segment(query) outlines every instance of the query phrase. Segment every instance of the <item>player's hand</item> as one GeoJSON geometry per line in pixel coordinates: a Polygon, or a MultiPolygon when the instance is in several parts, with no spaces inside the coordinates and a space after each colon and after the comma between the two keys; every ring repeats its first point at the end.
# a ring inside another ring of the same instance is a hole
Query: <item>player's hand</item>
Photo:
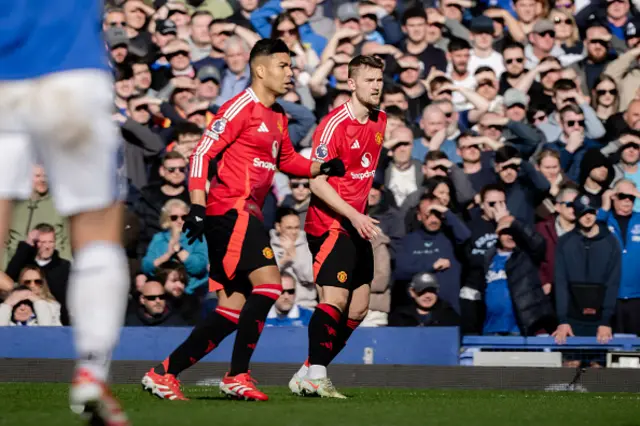
{"type": "Polygon", "coordinates": [[[451,267],[451,261],[445,258],[439,258],[433,265],[433,269],[436,271],[442,271],[447,269],[451,267]]]}
{"type": "Polygon", "coordinates": [[[320,165],[320,174],[330,176],[336,176],[340,177],[344,176],[346,171],[344,164],[340,158],[334,158],[320,165]]]}
{"type": "Polygon", "coordinates": [[[365,239],[370,240],[375,239],[378,235],[382,233],[377,225],[379,221],[367,215],[363,214],[357,213],[350,221],[353,226],[358,232],[361,237],[365,239]]]}
{"type": "Polygon", "coordinates": [[[189,245],[193,244],[197,240],[202,242],[205,229],[205,224],[206,210],[205,206],[194,204],[191,207],[184,224],[183,229],[188,240],[189,245]]]}
{"type": "Polygon", "coordinates": [[[596,333],[597,341],[602,344],[607,344],[613,338],[612,333],[612,328],[607,326],[599,326],[597,330],[597,335],[596,333]]]}
{"type": "Polygon", "coordinates": [[[555,339],[556,344],[562,344],[566,343],[566,338],[570,336],[574,336],[574,334],[570,325],[568,324],[560,324],[552,335],[555,339]]]}

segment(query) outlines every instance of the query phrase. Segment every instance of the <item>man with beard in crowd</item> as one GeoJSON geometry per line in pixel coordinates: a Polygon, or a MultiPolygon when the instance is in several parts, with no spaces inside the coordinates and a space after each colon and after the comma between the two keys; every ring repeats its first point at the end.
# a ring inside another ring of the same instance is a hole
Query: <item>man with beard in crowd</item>
{"type": "MultiPolygon", "coordinates": [[[[449,60],[449,65],[447,71],[447,75],[451,80],[453,85],[457,87],[462,87],[473,90],[476,86],[476,80],[473,74],[469,70],[469,66],[471,46],[466,40],[454,38],[449,42],[448,47],[447,59],[449,60]]],[[[466,98],[460,92],[456,91],[452,93],[452,100],[457,111],[463,111],[471,109],[473,107],[466,98]]]]}
{"type": "Polygon", "coordinates": [[[581,82],[583,93],[589,93],[594,86],[596,80],[604,71],[607,66],[612,60],[616,59],[617,55],[610,50],[610,43],[612,36],[607,28],[597,23],[595,23],[586,30],[586,37],[585,41],[587,57],[572,65],[576,71],[581,82]]]}

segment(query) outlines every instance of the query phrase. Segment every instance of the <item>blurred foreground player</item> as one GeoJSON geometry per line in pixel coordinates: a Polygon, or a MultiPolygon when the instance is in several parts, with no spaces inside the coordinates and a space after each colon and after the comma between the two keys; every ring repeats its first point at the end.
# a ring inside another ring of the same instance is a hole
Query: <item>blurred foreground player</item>
{"type": "Polygon", "coordinates": [[[125,311],[129,286],[127,261],[121,244],[123,183],[119,176],[124,166],[117,127],[112,122],[113,81],[108,69],[101,27],[102,2],[94,0],[24,0],[20,2],[2,1],[4,13],[0,36],[0,193],[0,241],[5,241],[12,199],[26,199],[31,191],[31,171],[35,156],[42,161],[51,180],[53,197],[59,213],[70,217],[71,237],[74,255],[68,298],[78,360],[70,393],[71,409],[92,418],[90,423],[122,426],[130,424],[106,385],[112,351],[117,342],[125,311]]]}
{"type": "Polygon", "coordinates": [[[383,62],[372,56],[357,56],[348,65],[348,83],[352,94],[351,99],[324,118],[314,133],[312,160],[324,162],[339,158],[343,160],[346,170],[344,177],[318,177],[311,182],[312,197],[306,218],[305,228],[311,252],[314,257],[314,281],[321,289],[320,300],[309,323],[309,358],[288,384],[295,394],[316,394],[323,397],[346,398],[336,391],[327,375],[326,367],[342,349],[350,336],[366,315],[369,306],[370,286],[374,270],[371,240],[381,232],[377,226],[378,221],[364,214],[381,150],[387,121],[385,113],[377,109],[381,97],[383,81],[383,62]]]}
{"type": "Polygon", "coordinates": [[[176,376],[213,350],[226,337],[237,329],[230,370],[220,384],[220,390],[228,396],[250,400],[267,400],[268,396],[257,389],[249,372],[249,363],[263,328],[269,310],[282,291],[281,279],[269,238],[262,223],[262,206],[273,181],[276,168],[287,174],[304,177],[313,177],[323,174],[334,176],[344,176],[344,164],[338,159],[322,164],[310,161],[295,153],[289,138],[287,116],[275,100],[292,86],[291,60],[287,46],[280,39],[256,42],[250,54],[252,86],[223,105],[191,156],[190,190],[192,207],[185,225],[189,239],[206,237],[209,249],[210,269],[210,290],[219,292],[219,306],[196,326],[189,337],[163,362],[149,371],[142,380],[143,387],[163,399],[185,399],[176,376]],[[217,158],[217,173],[206,198],[205,191],[209,162],[217,158]]]}

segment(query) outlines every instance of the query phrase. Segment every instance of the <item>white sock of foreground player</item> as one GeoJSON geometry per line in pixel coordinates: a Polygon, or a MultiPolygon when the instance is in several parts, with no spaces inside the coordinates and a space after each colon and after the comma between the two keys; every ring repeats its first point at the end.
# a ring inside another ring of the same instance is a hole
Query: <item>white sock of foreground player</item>
{"type": "Polygon", "coordinates": [[[128,264],[123,248],[110,242],[94,242],[83,248],[76,253],[72,269],[68,294],[68,301],[79,367],[88,369],[98,380],[107,381],[112,352],[118,340],[126,309],[129,284],[128,264]]]}
{"type": "Polygon", "coordinates": [[[309,368],[307,375],[307,378],[312,379],[321,379],[327,377],[327,370],[326,366],[318,365],[311,365],[309,368]]]}

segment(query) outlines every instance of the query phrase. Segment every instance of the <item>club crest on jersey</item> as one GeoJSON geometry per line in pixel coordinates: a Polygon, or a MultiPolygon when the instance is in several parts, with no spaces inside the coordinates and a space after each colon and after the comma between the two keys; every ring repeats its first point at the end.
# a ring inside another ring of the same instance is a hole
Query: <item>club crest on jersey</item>
{"type": "Polygon", "coordinates": [[[278,142],[276,141],[274,141],[272,147],[272,155],[274,159],[277,158],[278,152],[278,142]]]}
{"type": "Polygon", "coordinates": [[[227,120],[223,118],[217,120],[212,124],[211,129],[214,132],[219,134],[223,132],[225,129],[227,122],[227,120]]]}
{"type": "Polygon", "coordinates": [[[383,134],[382,136],[381,132],[376,132],[375,136],[375,140],[377,144],[377,145],[381,145],[383,140],[383,134]]]}
{"type": "Polygon", "coordinates": [[[273,250],[269,247],[265,247],[262,251],[262,253],[265,258],[270,260],[273,259],[274,255],[274,254],[273,250]]]}
{"type": "Polygon", "coordinates": [[[372,165],[372,157],[370,153],[364,153],[361,159],[361,163],[362,167],[367,168],[372,165]]]}
{"type": "Polygon", "coordinates": [[[277,127],[281,134],[282,132],[283,134],[283,125],[282,121],[278,120],[277,125],[277,127]]]}
{"type": "Polygon", "coordinates": [[[320,159],[324,159],[327,157],[328,153],[328,149],[327,149],[326,145],[322,144],[317,147],[315,152],[315,156],[320,159]]]}

